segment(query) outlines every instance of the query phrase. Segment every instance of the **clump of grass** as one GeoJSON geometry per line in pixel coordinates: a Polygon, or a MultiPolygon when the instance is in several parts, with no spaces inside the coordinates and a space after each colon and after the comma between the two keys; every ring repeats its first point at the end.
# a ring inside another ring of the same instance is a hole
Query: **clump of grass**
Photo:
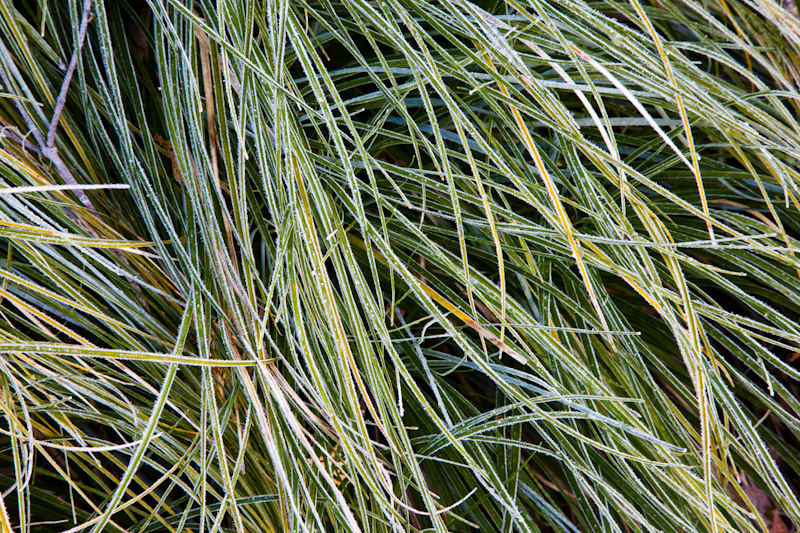
{"type": "Polygon", "coordinates": [[[798,55],[800,20],[773,0],[492,2],[409,0],[218,2],[85,0],[81,2],[0,2],[1,141],[0,188],[0,521],[5,531],[501,531],[773,531],[800,523],[798,359],[800,338],[798,55]]]}

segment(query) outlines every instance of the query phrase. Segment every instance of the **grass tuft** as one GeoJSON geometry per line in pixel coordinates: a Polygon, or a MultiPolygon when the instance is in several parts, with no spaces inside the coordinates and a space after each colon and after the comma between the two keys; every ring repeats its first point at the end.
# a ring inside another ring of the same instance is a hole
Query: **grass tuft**
{"type": "Polygon", "coordinates": [[[287,1],[91,0],[0,3],[0,532],[184,531],[367,532],[782,532],[800,526],[800,240],[800,23],[795,6],[768,0],[571,0],[555,1],[305,0],[287,1]]]}

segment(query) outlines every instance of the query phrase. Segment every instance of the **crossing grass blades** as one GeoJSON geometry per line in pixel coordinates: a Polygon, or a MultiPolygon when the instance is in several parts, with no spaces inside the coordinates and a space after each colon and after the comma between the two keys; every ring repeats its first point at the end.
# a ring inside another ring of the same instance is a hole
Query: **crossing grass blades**
{"type": "Polygon", "coordinates": [[[770,0],[496,0],[262,1],[110,0],[0,1],[0,522],[3,532],[198,532],[784,532],[800,526],[800,248],[800,91],[800,26],[795,7],[770,0]]]}

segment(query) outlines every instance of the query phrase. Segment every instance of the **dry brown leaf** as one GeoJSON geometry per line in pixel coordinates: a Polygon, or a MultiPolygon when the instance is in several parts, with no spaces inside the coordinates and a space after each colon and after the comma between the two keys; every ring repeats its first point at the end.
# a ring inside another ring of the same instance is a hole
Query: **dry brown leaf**
{"type": "Polygon", "coordinates": [[[773,513],[772,526],[771,524],[770,533],[790,533],[788,528],[783,521],[780,515],[780,511],[776,508],[773,513]]]}

